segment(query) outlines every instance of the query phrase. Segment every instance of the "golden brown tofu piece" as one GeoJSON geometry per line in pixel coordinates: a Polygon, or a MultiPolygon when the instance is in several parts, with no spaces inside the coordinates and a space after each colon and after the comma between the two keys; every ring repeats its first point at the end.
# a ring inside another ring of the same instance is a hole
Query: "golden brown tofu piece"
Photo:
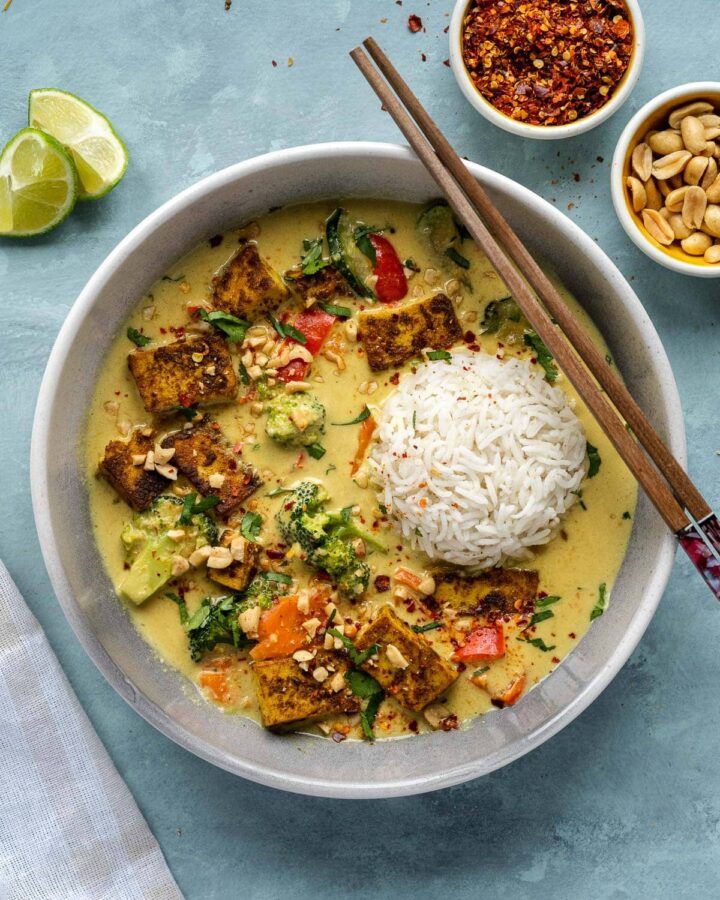
{"type": "Polygon", "coordinates": [[[262,483],[258,473],[250,466],[243,463],[232,453],[217,424],[205,418],[197,426],[169,434],[162,443],[163,447],[173,447],[175,451],[172,462],[178,469],[196,488],[201,494],[218,496],[221,502],[213,509],[225,519],[252,494],[262,483]],[[223,476],[222,484],[215,486],[210,480],[212,476],[223,476]]]}
{"type": "Polygon", "coordinates": [[[220,537],[219,545],[229,548],[234,540],[238,538],[245,541],[244,546],[244,556],[242,560],[235,560],[227,567],[223,569],[207,568],[207,574],[210,579],[235,591],[240,592],[246,589],[255,573],[260,552],[260,546],[242,538],[239,532],[228,528],[220,537]]]}
{"type": "Polygon", "coordinates": [[[370,674],[403,706],[413,711],[419,711],[443,693],[457,678],[456,668],[438,654],[421,634],[417,634],[386,605],[380,611],[375,618],[361,629],[355,642],[358,649],[363,650],[374,644],[379,644],[378,660],[371,659],[362,667],[370,674]]]}
{"type": "Polygon", "coordinates": [[[124,501],[137,511],[145,510],[168,486],[169,482],[155,471],[147,471],[140,465],[134,465],[133,456],[146,455],[154,446],[154,437],[141,434],[140,430],[134,430],[128,441],[113,440],[106,446],[104,456],[99,465],[99,470],[124,501]]]}
{"type": "Polygon", "coordinates": [[[443,349],[451,346],[462,339],[462,331],[450,299],[439,292],[428,298],[412,301],[397,307],[380,306],[362,311],[358,314],[359,338],[363,345],[371,369],[377,371],[402,364],[413,357],[418,357],[424,348],[443,349]]]}
{"type": "Polygon", "coordinates": [[[256,244],[243,241],[239,250],[227,264],[222,272],[213,279],[213,305],[240,318],[253,321],[269,312],[274,311],[292,295],[282,279],[259,254],[256,244]]]}
{"type": "Polygon", "coordinates": [[[168,413],[178,406],[204,406],[233,400],[237,392],[237,378],[225,340],[218,335],[209,334],[184,338],[152,349],[137,349],[128,355],[128,364],[146,409],[150,413],[168,413]]]}
{"type": "Polygon", "coordinates": [[[327,266],[312,275],[304,275],[300,270],[294,269],[286,273],[286,279],[301,297],[306,307],[318,302],[327,302],[340,297],[353,297],[353,293],[349,287],[345,279],[334,266],[327,266]]]}
{"type": "Polygon", "coordinates": [[[266,728],[282,731],[331,715],[358,712],[360,703],[345,684],[339,691],[333,691],[332,682],[336,675],[343,675],[349,668],[347,657],[337,652],[318,649],[316,657],[307,664],[308,668],[305,672],[292,657],[259,661],[252,665],[262,723],[266,728]],[[328,676],[322,683],[315,679],[313,673],[317,667],[324,667],[328,672],[328,676]]]}
{"type": "Polygon", "coordinates": [[[463,613],[486,613],[497,608],[504,613],[513,615],[532,609],[538,591],[539,579],[537,571],[532,570],[493,568],[472,577],[464,577],[454,573],[443,573],[435,574],[436,589],[434,595],[435,600],[441,604],[446,604],[463,613]]]}

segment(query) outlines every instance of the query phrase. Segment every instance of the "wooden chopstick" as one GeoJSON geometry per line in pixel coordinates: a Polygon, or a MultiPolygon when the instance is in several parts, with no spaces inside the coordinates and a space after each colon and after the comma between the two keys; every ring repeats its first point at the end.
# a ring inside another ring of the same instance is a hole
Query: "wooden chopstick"
{"type": "Polygon", "coordinates": [[[518,267],[606,393],[648,454],[663,474],[681,503],[697,522],[712,514],[711,508],[662,440],[614,370],[609,366],[601,353],[566,305],[559,293],[512,228],[492,202],[483,187],[475,180],[445,137],[374,39],[370,37],[363,42],[368,52],[441,160],[481,215],[496,239],[518,267]]]}
{"type": "MultiPolygon", "coordinates": [[[[585,346],[592,346],[588,338],[574,349],[550,317],[523,277],[491,234],[447,165],[446,159],[454,158],[453,170],[466,172],[464,165],[446,141],[442,161],[397,97],[413,97],[412,93],[385,57],[384,68],[387,83],[374,67],[362,48],[357,47],[350,55],[446,198],[451,208],[495,268],[528,320],[550,351],[668,526],[676,535],[692,524],[666,481],[626,429],[617,410],[610,403],[583,363],[585,346]]],[[[579,324],[570,325],[571,314],[558,295],[560,311],[573,334],[585,334],[579,324]]],[[[439,130],[423,109],[423,120],[439,135],[439,130]]],[[[597,353],[599,369],[610,368],[597,353]]],[[[505,221],[497,210],[495,219],[500,226],[505,221]]],[[[418,111],[423,108],[415,97],[412,102],[418,111]]],[[[698,492],[697,496],[709,513],[710,509],[698,492]]],[[[509,225],[504,223],[503,235],[510,231],[509,225]]],[[[493,206],[488,197],[484,195],[486,205],[493,206]]],[[[618,378],[614,378],[619,387],[625,390],[618,378]]],[[[561,319],[553,312],[559,324],[561,319]]]]}

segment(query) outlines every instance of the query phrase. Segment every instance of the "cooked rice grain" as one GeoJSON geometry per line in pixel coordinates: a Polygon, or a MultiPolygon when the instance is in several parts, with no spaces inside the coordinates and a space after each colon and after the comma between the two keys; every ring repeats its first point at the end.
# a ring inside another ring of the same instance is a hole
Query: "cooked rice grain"
{"type": "Polygon", "coordinates": [[[547,543],[557,531],[561,517],[576,500],[576,494],[585,474],[586,439],[581,425],[562,390],[547,383],[538,369],[526,361],[455,351],[451,360],[423,363],[414,375],[406,375],[378,415],[377,442],[370,453],[370,466],[382,499],[399,531],[413,548],[422,550],[432,559],[476,569],[529,557],[529,548],[547,543]]]}

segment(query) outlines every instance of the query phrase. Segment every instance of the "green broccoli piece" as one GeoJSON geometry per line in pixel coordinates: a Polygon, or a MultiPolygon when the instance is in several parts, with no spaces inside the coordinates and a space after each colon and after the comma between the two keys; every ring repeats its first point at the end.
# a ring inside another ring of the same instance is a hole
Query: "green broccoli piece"
{"type": "Polygon", "coordinates": [[[123,595],[136,604],[140,604],[167,583],[172,576],[172,557],[177,554],[187,557],[196,549],[207,544],[217,544],[218,530],[212,519],[203,512],[191,515],[189,524],[182,525],[179,521],[183,510],[183,499],[172,495],[160,495],[147,510],[135,514],[122,530],[121,539],[125,547],[127,562],[130,566],[119,587],[123,595]],[[169,538],[168,532],[175,529],[182,529],[185,536],[178,539],[169,538]]]}
{"type": "Polygon", "coordinates": [[[325,407],[315,395],[308,393],[291,394],[281,393],[269,400],[266,407],[267,415],[265,430],[268,436],[279,443],[288,446],[308,446],[319,443],[323,434],[326,415],[325,407]]]}
{"type": "Polygon", "coordinates": [[[366,590],[370,574],[369,567],[358,556],[350,541],[354,538],[360,538],[370,546],[384,552],[386,548],[371,535],[356,525],[352,518],[352,509],[348,507],[337,512],[327,512],[324,507],[329,498],[323,487],[313,482],[302,482],[294,490],[292,499],[286,500],[276,517],[277,522],[284,539],[291,544],[298,543],[306,555],[306,560],[310,565],[325,570],[337,583],[340,590],[347,595],[354,597],[366,590]]]}
{"type": "Polygon", "coordinates": [[[252,580],[243,595],[243,604],[240,612],[257,605],[264,609],[269,609],[279,597],[287,594],[290,580],[278,580],[281,576],[274,573],[258,573],[252,580]]]}

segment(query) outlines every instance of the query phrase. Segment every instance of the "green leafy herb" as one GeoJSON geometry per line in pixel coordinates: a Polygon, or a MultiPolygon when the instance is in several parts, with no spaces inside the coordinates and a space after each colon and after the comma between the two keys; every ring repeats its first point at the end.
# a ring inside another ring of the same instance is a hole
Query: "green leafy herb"
{"type": "Polygon", "coordinates": [[[603,615],[608,605],[608,600],[606,590],[606,583],[599,584],[598,593],[598,599],[590,614],[590,622],[603,615]]]}
{"type": "Polygon", "coordinates": [[[198,413],[197,409],[192,406],[176,405],[171,407],[169,411],[176,413],[184,417],[188,421],[192,421],[198,413]]]}
{"type": "Polygon", "coordinates": [[[189,616],[185,600],[177,594],[172,592],[166,592],[165,596],[173,602],[177,604],[179,608],[180,621],[183,626],[187,623],[189,616]]]}
{"type": "Polygon", "coordinates": [[[219,504],[220,498],[214,495],[208,495],[197,502],[197,494],[190,492],[184,499],[181,513],[178,522],[185,525],[190,524],[193,515],[201,513],[213,508],[219,504]]]}
{"type": "Polygon", "coordinates": [[[283,323],[281,322],[271,314],[267,314],[275,331],[283,338],[290,338],[303,345],[307,343],[307,338],[305,334],[298,330],[288,323],[283,323]]]}
{"type": "Polygon", "coordinates": [[[376,251],[370,239],[370,235],[378,232],[378,228],[366,226],[360,226],[355,229],[354,236],[355,243],[358,248],[371,262],[374,268],[377,263],[376,251]]]}
{"type": "Polygon", "coordinates": [[[377,505],[381,513],[386,516],[388,515],[388,510],[386,506],[381,503],[377,505]]]}
{"type": "Polygon", "coordinates": [[[259,514],[247,511],[241,522],[240,529],[241,535],[247,540],[252,543],[256,543],[259,535],[262,523],[262,519],[259,514]]]}
{"type": "Polygon", "coordinates": [[[325,475],[329,474],[337,469],[337,467],[335,464],[331,464],[325,471],[325,475]]]}
{"type": "Polygon", "coordinates": [[[535,638],[525,637],[521,635],[516,639],[527,643],[535,647],[543,652],[549,652],[555,649],[555,645],[547,646],[542,638],[537,637],[535,638]]]}
{"type": "Polygon", "coordinates": [[[354,644],[350,639],[334,628],[329,628],[328,631],[332,636],[340,640],[346,650],[353,665],[359,668],[372,656],[379,651],[379,644],[373,644],[362,651],[358,651],[354,644]]]}
{"type": "Polygon", "coordinates": [[[484,667],[477,669],[472,673],[472,677],[478,677],[484,674],[489,671],[490,666],[484,666],[484,667]]]}
{"type": "Polygon", "coordinates": [[[578,498],[579,504],[582,509],[586,511],[587,507],[582,498],[582,490],[575,490],[570,492],[578,498]]]}
{"type": "Polygon", "coordinates": [[[403,261],[403,266],[408,269],[414,272],[420,272],[420,269],[412,258],[408,258],[403,261]]]}
{"type": "Polygon", "coordinates": [[[442,627],[442,623],[437,621],[433,621],[422,625],[415,625],[411,626],[413,632],[420,634],[437,629],[442,627]]]}
{"type": "Polygon", "coordinates": [[[538,598],[535,603],[535,608],[545,608],[559,601],[561,597],[557,595],[549,595],[544,597],[538,598]]]}
{"type": "Polygon", "coordinates": [[[241,360],[239,364],[238,370],[240,379],[242,384],[246,386],[250,384],[250,377],[246,367],[241,360]]]}
{"type": "Polygon", "coordinates": [[[470,265],[470,261],[464,256],[458,252],[453,246],[446,248],[445,254],[456,264],[464,269],[469,269],[470,265]]]}
{"type": "Polygon", "coordinates": [[[340,426],[344,426],[358,424],[366,420],[371,414],[369,408],[365,405],[359,415],[350,421],[338,423],[331,423],[334,425],[340,426]]]}
{"type": "Polygon", "coordinates": [[[270,571],[265,573],[263,577],[267,580],[281,583],[286,584],[292,584],[292,578],[284,573],[274,572],[270,571]]]}
{"type": "Polygon", "coordinates": [[[371,676],[364,672],[356,670],[351,670],[345,674],[345,679],[354,695],[368,701],[365,707],[360,714],[360,719],[363,732],[367,740],[375,740],[375,735],[373,731],[373,726],[381,703],[384,698],[384,692],[380,684],[371,676]]]}
{"type": "Polygon", "coordinates": [[[294,493],[295,490],[278,487],[269,492],[267,496],[271,498],[284,494],[290,493],[294,493]]]}
{"type": "Polygon", "coordinates": [[[316,442],[312,444],[307,447],[308,453],[312,458],[319,460],[326,454],[326,450],[321,444],[316,442]]]}
{"type": "Polygon", "coordinates": [[[331,259],[323,259],[323,238],[319,237],[314,239],[307,239],[303,240],[303,253],[301,257],[301,266],[302,272],[306,275],[312,275],[331,264],[331,259]]]}
{"type": "Polygon", "coordinates": [[[338,612],[337,607],[334,607],[331,611],[328,618],[325,626],[326,630],[330,628],[338,612]]]}
{"type": "Polygon", "coordinates": [[[553,358],[550,352],[538,334],[533,331],[525,331],[524,336],[524,343],[534,350],[538,362],[545,372],[546,380],[551,383],[555,382],[559,374],[553,358]]]}
{"type": "Polygon", "coordinates": [[[322,310],[330,315],[333,315],[340,318],[350,318],[353,313],[350,308],[327,303],[319,303],[318,305],[322,310]]]}
{"type": "Polygon", "coordinates": [[[134,328],[128,326],[127,333],[128,339],[138,347],[143,347],[150,343],[152,339],[134,328]]]}
{"type": "Polygon", "coordinates": [[[452,354],[445,350],[433,350],[427,352],[427,358],[432,361],[439,360],[452,360],[452,354]]]}
{"type": "Polygon", "coordinates": [[[166,282],[177,283],[185,280],[185,276],[186,275],[182,274],[175,277],[172,277],[168,275],[164,275],[161,280],[166,282]]]}
{"type": "Polygon", "coordinates": [[[533,614],[527,627],[530,627],[536,625],[541,622],[554,617],[553,611],[549,609],[545,609],[540,611],[533,614]]]}
{"type": "Polygon", "coordinates": [[[593,477],[598,473],[602,461],[598,449],[589,442],[586,442],[589,465],[587,475],[588,479],[593,477]]]}
{"type": "Polygon", "coordinates": [[[233,343],[243,343],[247,330],[250,326],[250,323],[235,316],[229,313],[221,311],[213,311],[209,312],[203,308],[199,308],[198,313],[201,320],[213,326],[225,334],[228,340],[233,343]]]}
{"type": "Polygon", "coordinates": [[[629,511],[625,511],[622,515],[622,519],[625,520],[630,520],[633,518],[632,517],[629,511]]]}

